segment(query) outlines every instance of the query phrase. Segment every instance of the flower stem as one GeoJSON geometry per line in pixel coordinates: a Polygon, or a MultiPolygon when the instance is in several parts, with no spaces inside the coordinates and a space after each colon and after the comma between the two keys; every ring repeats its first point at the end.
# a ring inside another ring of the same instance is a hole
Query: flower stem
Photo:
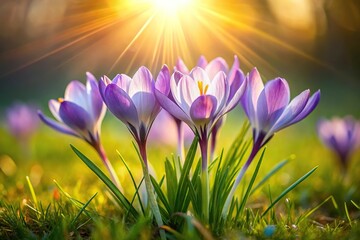
{"type": "MultiPolygon", "coordinates": [[[[143,171],[146,189],[150,206],[155,218],[155,220],[158,226],[159,227],[163,226],[163,223],[160,211],[156,199],[154,188],[152,184],[148,168],[147,156],[146,149],[146,143],[141,144],[140,142],[139,147],[140,153],[143,161],[142,164],[143,171]]],[[[162,240],[166,239],[165,231],[162,229],[160,229],[160,236],[162,240]]]]}
{"type": "Polygon", "coordinates": [[[182,122],[178,120],[176,120],[177,132],[178,141],[177,142],[177,152],[181,161],[182,165],[184,162],[184,133],[183,129],[182,122]]]}
{"type": "Polygon", "coordinates": [[[101,143],[99,143],[95,145],[95,148],[99,155],[102,161],[106,167],[114,184],[118,187],[119,190],[122,190],[122,187],[119,180],[117,175],[111,163],[107,157],[104,149],[101,143]]]}
{"type": "Polygon", "coordinates": [[[226,219],[230,205],[232,199],[237,188],[245,173],[261,147],[262,139],[258,139],[253,145],[251,152],[246,162],[242,167],[238,175],[226,200],[222,211],[222,216],[225,220],[226,219]]]}
{"type": "Polygon", "coordinates": [[[203,218],[206,223],[208,223],[209,219],[209,191],[208,162],[208,139],[205,135],[205,137],[200,139],[199,142],[200,147],[201,151],[202,161],[201,184],[202,194],[202,210],[203,218]]]}

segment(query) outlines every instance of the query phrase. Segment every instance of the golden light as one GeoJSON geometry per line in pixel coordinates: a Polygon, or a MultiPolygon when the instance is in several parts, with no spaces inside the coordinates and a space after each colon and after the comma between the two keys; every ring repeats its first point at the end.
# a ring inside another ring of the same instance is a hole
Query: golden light
{"type": "MultiPolygon", "coordinates": [[[[131,74],[143,64],[155,72],[165,63],[172,69],[176,61],[180,57],[192,68],[201,54],[209,59],[222,55],[230,64],[235,54],[239,57],[242,67],[246,66],[251,69],[255,65],[273,71],[272,64],[265,60],[264,55],[271,53],[272,46],[283,48],[290,52],[315,61],[308,55],[277,37],[276,32],[269,34],[266,29],[276,29],[275,25],[265,21],[262,4],[255,5],[252,0],[225,0],[221,1],[215,0],[107,0],[107,4],[97,8],[92,7],[80,2],[67,8],[67,14],[59,24],[63,26],[50,35],[37,39],[9,52],[4,58],[11,60],[20,56],[24,59],[30,59],[18,68],[23,68],[52,56],[64,54],[65,58],[59,67],[65,67],[69,75],[81,71],[91,71],[99,68],[103,73],[112,75],[119,72],[131,74]]],[[[304,12],[311,11],[311,8],[304,8],[304,12]]]]}
{"type": "Polygon", "coordinates": [[[149,0],[153,5],[156,9],[169,16],[172,16],[178,12],[176,11],[179,11],[187,7],[188,7],[191,2],[191,0],[149,0]]]}

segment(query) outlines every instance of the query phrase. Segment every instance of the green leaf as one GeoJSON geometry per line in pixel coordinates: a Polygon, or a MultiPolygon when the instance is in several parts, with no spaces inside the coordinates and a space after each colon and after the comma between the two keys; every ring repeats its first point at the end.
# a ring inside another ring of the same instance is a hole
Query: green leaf
{"type": "Polygon", "coordinates": [[[81,160],[95,173],[110,190],[114,195],[120,202],[124,207],[125,209],[131,213],[134,218],[138,218],[138,213],[135,209],[121,192],[115,185],[95,164],[72,145],[70,145],[72,149],[81,160]]]}
{"type": "Polygon", "coordinates": [[[316,166],[307,173],[300,178],[286,189],[277,197],[265,211],[262,215],[262,217],[265,216],[268,211],[273,208],[274,205],[279,201],[288,193],[291,191],[298,185],[303,181],[309,177],[318,167],[319,166],[316,166]]]}
{"type": "Polygon", "coordinates": [[[97,193],[95,193],[83,206],[75,217],[71,222],[70,225],[73,226],[77,220],[84,211],[86,208],[95,197],[96,197],[97,193]]]}

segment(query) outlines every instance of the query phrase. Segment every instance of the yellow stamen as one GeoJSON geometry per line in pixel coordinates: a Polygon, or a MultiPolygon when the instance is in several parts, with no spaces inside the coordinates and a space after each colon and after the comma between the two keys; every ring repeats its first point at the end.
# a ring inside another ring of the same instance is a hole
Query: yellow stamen
{"type": "Polygon", "coordinates": [[[203,83],[202,81],[198,81],[197,84],[198,82],[198,87],[200,91],[201,96],[202,95],[206,94],[207,91],[209,86],[208,85],[207,83],[204,88],[203,83]]]}
{"type": "Polygon", "coordinates": [[[64,102],[64,99],[62,98],[58,98],[58,102],[60,103],[64,102]]]}

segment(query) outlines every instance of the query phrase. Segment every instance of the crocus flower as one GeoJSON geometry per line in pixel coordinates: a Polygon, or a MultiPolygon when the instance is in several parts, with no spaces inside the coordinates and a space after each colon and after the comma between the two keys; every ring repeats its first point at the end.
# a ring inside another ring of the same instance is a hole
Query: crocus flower
{"type": "Polygon", "coordinates": [[[39,124],[39,120],[37,116],[35,107],[27,104],[20,103],[16,103],[9,108],[6,113],[6,123],[9,130],[12,135],[17,139],[22,142],[27,142],[31,137],[37,130],[39,124]]]}
{"type": "Polygon", "coordinates": [[[258,152],[273,136],[277,132],[282,129],[300,121],[310,114],[316,107],[320,99],[320,92],[319,90],[310,97],[310,90],[305,90],[297,96],[290,102],[290,92],[288,84],[286,80],[282,78],[278,78],[268,81],[264,86],[259,73],[255,67],[246,78],[248,86],[241,101],[242,106],[251,124],[253,135],[253,143],[252,150],[248,159],[240,171],[236,179],[232,189],[226,201],[223,211],[223,215],[226,215],[228,207],[236,188],[240,182],[247,169],[258,152]]]}
{"type": "Polygon", "coordinates": [[[202,159],[202,184],[203,214],[206,221],[208,218],[209,190],[207,165],[208,167],[208,139],[212,129],[219,119],[225,114],[231,110],[236,106],[244,92],[245,88],[245,79],[240,69],[235,72],[234,82],[231,86],[226,79],[226,74],[222,71],[218,72],[212,79],[207,72],[202,67],[195,67],[189,75],[176,71],[172,76],[170,82],[172,96],[173,100],[166,95],[156,90],[156,97],[163,108],[175,117],[185,122],[193,131],[198,136],[202,159]]]}
{"type": "Polygon", "coordinates": [[[351,117],[349,115],[348,117],[342,118],[335,117],[330,120],[320,120],[317,125],[318,136],[324,144],[334,151],[338,156],[343,170],[346,170],[348,165],[350,156],[353,151],[360,147],[360,123],[351,117]]]}
{"type": "MultiPolygon", "coordinates": [[[[218,57],[208,62],[204,56],[200,56],[200,57],[196,65],[204,69],[208,75],[210,79],[214,78],[218,72],[223,72],[227,75],[226,80],[230,88],[230,95],[229,99],[231,99],[238,87],[232,87],[233,84],[238,84],[240,83],[234,80],[236,71],[240,70],[239,65],[239,61],[236,55],[234,57],[234,62],[230,70],[226,62],[222,57],[218,57]]],[[[211,134],[210,157],[212,161],[216,145],[217,136],[221,127],[225,121],[225,115],[223,118],[219,119],[213,128],[211,134]]],[[[175,67],[175,70],[179,71],[184,74],[188,74],[190,73],[187,67],[181,58],[179,58],[175,67]]]]}
{"type": "Polygon", "coordinates": [[[31,138],[37,130],[39,123],[39,119],[36,112],[36,108],[32,105],[21,103],[16,103],[10,107],[6,112],[6,124],[9,131],[16,139],[19,143],[25,156],[30,156],[29,142],[31,138]]]}
{"type": "Polygon", "coordinates": [[[86,86],[80,82],[75,80],[69,83],[65,91],[64,98],[60,98],[56,100],[53,99],[49,101],[49,109],[57,121],[47,117],[40,111],[38,113],[41,120],[46,124],[57,131],[83,139],[91,145],[98,153],[109,172],[114,183],[120,188],[120,183],[112,166],[106,155],[102,145],[100,142],[100,134],[101,124],[105,114],[106,108],[99,92],[97,80],[91,73],[87,72],[87,81],[86,86]]]}
{"type": "MultiPolygon", "coordinates": [[[[150,179],[146,149],[147,138],[151,127],[155,118],[161,110],[160,104],[155,97],[155,91],[159,91],[161,94],[168,95],[170,89],[169,82],[170,74],[167,66],[163,66],[155,82],[150,71],[145,67],[140,67],[132,78],[124,74],[119,74],[112,80],[105,76],[101,79],[99,86],[102,98],[110,111],[120,120],[125,124],[137,143],[142,160],[143,173],[150,206],[154,214],[157,223],[159,227],[163,224],[158,206],[156,200],[153,187],[150,179]]],[[[161,238],[165,239],[165,234],[163,230],[160,230],[161,238]]]]}

